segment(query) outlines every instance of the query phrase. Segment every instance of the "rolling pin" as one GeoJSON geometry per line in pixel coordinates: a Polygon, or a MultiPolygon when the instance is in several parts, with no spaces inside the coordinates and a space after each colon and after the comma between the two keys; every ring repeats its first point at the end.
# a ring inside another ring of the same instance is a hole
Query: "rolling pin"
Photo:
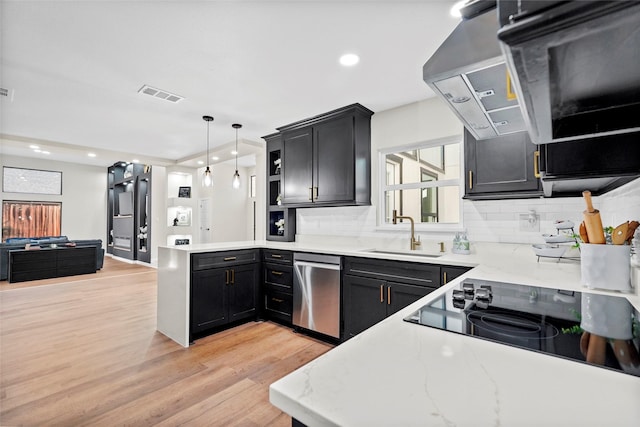
{"type": "Polygon", "coordinates": [[[605,244],[606,242],[600,214],[598,210],[593,208],[590,191],[584,191],[582,193],[586,203],[586,209],[583,213],[589,244],[605,244]]]}

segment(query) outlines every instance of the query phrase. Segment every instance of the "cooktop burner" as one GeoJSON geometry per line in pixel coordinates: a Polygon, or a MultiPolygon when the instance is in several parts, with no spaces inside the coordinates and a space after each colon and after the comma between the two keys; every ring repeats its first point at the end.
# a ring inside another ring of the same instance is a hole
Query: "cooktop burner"
{"type": "Polygon", "coordinates": [[[640,377],[640,313],[623,297],[594,294],[472,279],[467,279],[458,287],[447,291],[444,295],[406,317],[405,321],[539,352],[601,367],[640,377]]]}

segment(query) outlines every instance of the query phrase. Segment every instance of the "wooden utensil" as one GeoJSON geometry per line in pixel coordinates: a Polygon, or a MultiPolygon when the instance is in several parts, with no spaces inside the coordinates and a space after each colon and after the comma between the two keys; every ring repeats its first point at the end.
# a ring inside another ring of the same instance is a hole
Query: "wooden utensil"
{"type": "Polygon", "coordinates": [[[590,191],[583,191],[583,196],[586,203],[586,210],[583,212],[585,225],[589,242],[592,244],[605,244],[606,242],[600,214],[598,210],[594,209],[592,202],[590,191]]]}
{"type": "Polygon", "coordinates": [[[612,233],[611,238],[613,244],[618,245],[622,245],[626,242],[629,224],[628,221],[617,226],[612,233]]]}
{"type": "Polygon", "coordinates": [[[586,228],[584,221],[580,223],[579,228],[579,234],[581,238],[584,243],[589,243],[589,241],[586,228]]]}
{"type": "Polygon", "coordinates": [[[626,240],[628,244],[631,244],[631,241],[633,238],[636,230],[640,224],[640,222],[634,220],[629,222],[629,228],[628,226],[627,236],[626,240]]]}
{"type": "Polygon", "coordinates": [[[604,365],[605,361],[605,357],[607,344],[606,338],[595,334],[590,334],[587,350],[586,361],[593,364],[604,365]]]}

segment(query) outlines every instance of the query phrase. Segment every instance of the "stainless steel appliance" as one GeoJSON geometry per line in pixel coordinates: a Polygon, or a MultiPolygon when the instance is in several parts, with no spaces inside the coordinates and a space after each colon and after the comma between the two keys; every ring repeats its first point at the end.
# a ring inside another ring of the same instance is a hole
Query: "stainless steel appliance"
{"type": "Polygon", "coordinates": [[[340,338],[340,320],[341,258],[337,256],[322,255],[305,253],[294,253],[294,267],[293,308],[292,321],[293,325],[330,336],[336,338],[340,338]]]}
{"type": "Polygon", "coordinates": [[[499,28],[497,15],[494,2],[475,2],[462,9],[464,18],[436,51],[423,66],[423,78],[436,95],[442,98],[477,140],[490,138],[526,130],[525,125],[518,101],[512,93],[504,56],[500,48],[496,35],[499,28]],[[476,5],[487,6],[469,13],[476,5]]]}
{"type": "Polygon", "coordinates": [[[594,294],[481,280],[470,278],[404,319],[405,321],[546,354],[610,369],[635,376],[640,376],[640,313],[623,297],[594,294]]]}

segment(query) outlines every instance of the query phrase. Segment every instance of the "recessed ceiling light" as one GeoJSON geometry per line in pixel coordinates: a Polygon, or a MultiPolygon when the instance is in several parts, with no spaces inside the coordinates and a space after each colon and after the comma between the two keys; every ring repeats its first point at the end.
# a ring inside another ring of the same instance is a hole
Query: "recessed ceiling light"
{"type": "Polygon", "coordinates": [[[132,162],[135,163],[139,163],[139,160],[137,159],[133,159],[132,162]]]}
{"type": "Polygon", "coordinates": [[[467,3],[467,0],[462,0],[457,2],[451,7],[450,12],[451,16],[458,18],[462,16],[461,15],[460,9],[467,3]]]}
{"type": "Polygon", "coordinates": [[[36,150],[40,148],[39,146],[35,145],[31,145],[28,147],[34,150],[36,150]]]}
{"type": "Polygon", "coordinates": [[[51,153],[48,151],[39,151],[43,154],[48,155],[51,153]]]}
{"type": "Polygon", "coordinates": [[[96,154],[94,153],[88,153],[87,155],[90,157],[95,158],[96,156],[96,154]]]}
{"type": "Polygon", "coordinates": [[[204,164],[204,161],[199,160],[198,159],[197,164],[200,165],[204,164]]]}
{"type": "Polygon", "coordinates": [[[234,155],[238,154],[238,152],[234,150],[232,152],[231,150],[231,155],[232,155],[236,156],[234,155]]]}
{"type": "Polygon", "coordinates": [[[218,158],[220,157],[214,156],[213,155],[212,160],[216,161],[220,159],[218,158]]]}
{"type": "Polygon", "coordinates": [[[38,148],[36,148],[32,150],[37,153],[41,153],[43,151],[38,148]]]}
{"type": "Polygon", "coordinates": [[[352,66],[356,65],[359,61],[359,56],[355,54],[349,53],[341,56],[339,60],[340,64],[344,66],[352,66]]]}

